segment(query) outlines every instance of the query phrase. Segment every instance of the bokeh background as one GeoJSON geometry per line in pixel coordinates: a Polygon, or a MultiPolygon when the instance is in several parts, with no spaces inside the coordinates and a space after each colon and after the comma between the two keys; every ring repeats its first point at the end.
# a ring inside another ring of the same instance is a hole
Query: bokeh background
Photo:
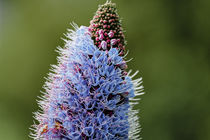
{"type": "MultiPolygon", "coordinates": [[[[136,70],[140,70],[139,76],[143,76],[145,90],[146,94],[142,96],[139,106],[140,112],[139,114],[142,127],[141,136],[146,140],[210,140],[210,31],[210,0],[112,0],[117,3],[119,13],[122,19],[123,26],[126,31],[126,37],[128,42],[127,49],[129,52],[128,58],[135,58],[128,64],[130,69],[136,70]]],[[[73,21],[80,25],[88,25],[94,13],[97,9],[97,5],[105,2],[105,0],[0,0],[0,140],[28,140],[29,128],[33,122],[32,113],[39,109],[36,100],[40,93],[51,64],[56,64],[56,57],[58,54],[54,51],[57,46],[62,46],[64,42],[61,39],[68,28],[72,28],[69,23],[73,21]]]]}

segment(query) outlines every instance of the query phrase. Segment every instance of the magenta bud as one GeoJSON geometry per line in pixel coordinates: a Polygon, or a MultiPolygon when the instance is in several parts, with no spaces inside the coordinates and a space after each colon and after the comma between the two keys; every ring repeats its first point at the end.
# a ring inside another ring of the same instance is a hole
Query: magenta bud
{"type": "Polygon", "coordinates": [[[88,31],[91,32],[92,30],[91,26],[90,28],[89,26],[88,31]]]}
{"type": "Polygon", "coordinates": [[[102,41],[101,44],[102,49],[105,50],[107,49],[107,42],[106,41],[102,41]]]}
{"type": "Polygon", "coordinates": [[[99,41],[99,37],[96,37],[96,41],[99,41]]]}
{"type": "Polygon", "coordinates": [[[89,31],[85,33],[89,35],[91,36],[91,32],[89,31]]]}
{"type": "Polygon", "coordinates": [[[119,56],[123,56],[124,54],[122,50],[119,54],[119,56]]]}
{"type": "Polygon", "coordinates": [[[123,75],[127,75],[128,74],[125,70],[123,73],[123,75]]]}
{"type": "Polygon", "coordinates": [[[123,62],[120,66],[121,69],[127,69],[127,65],[125,61],[123,61],[123,62]]]}
{"type": "Polygon", "coordinates": [[[105,33],[104,32],[101,28],[98,33],[101,34],[105,33]]]}
{"type": "Polygon", "coordinates": [[[114,37],[114,32],[111,30],[108,35],[109,35],[110,38],[114,37]]]}
{"type": "Polygon", "coordinates": [[[99,39],[99,40],[103,40],[104,38],[103,34],[100,34],[99,39]]]}
{"type": "Polygon", "coordinates": [[[111,42],[111,44],[112,46],[116,44],[117,42],[117,40],[116,39],[112,39],[111,42]]]}

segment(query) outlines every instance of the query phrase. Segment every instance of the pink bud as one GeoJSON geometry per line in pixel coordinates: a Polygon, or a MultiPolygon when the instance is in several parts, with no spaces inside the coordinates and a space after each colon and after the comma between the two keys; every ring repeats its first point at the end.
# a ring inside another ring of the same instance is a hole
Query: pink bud
{"type": "Polygon", "coordinates": [[[110,39],[109,39],[105,42],[109,43],[110,41],[110,39]]]}
{"type": "Polygon", "coordinates": [[[128,74],[125,70],[123,73],[123,75],[127,75],[128,74]]]}
{"type": "Polygon", "coordinates": [[[86,34],[91,36],[91,32],[89,31],[84,34],[86,34]]]}
{"type": "Polygon", "coordinates": [[[119,54],[120,56],[124,56],[122,55],[124,54],[122,50],[119,54]]]}
{"type": "Polygon", "coordinates": [[[89,26],[88,31],[91,32],[92,30],[91,26],[90,28],[89,26]]]}
{"type": "Polygon", "coordinates": [[[117,40],[116,39],[112,39],[111,41],[111,45],[115,45],[117,42],[117,40]]]}
{"type": "Polygon", "coordinates": [[[127,69],[127,66],[125,61],[123,61],[123,62],[120,66],[121,69],[127,69]]]}
{"type": "Polygon", "coordinates": [[[103,34],[104,32],[101,28],[99,31],[99,34],[103,34]]]}
{"type": "Polygon", "coordinates": [[[96,41],[99,41],[99,37],[96,37],[96,41]]]}
{"type": "Polygon", "coordinates": [[[114,34],[112,30],[111,30],[108,35],[109,35],[110,38],[114,37],[114,34]]]}
{"type": "Polygon", "coordinates": [[[100,34],[99,39],[99,40],[103,40],[104,38],[103,34],[100,34]]]}
{"type": "Polygon", "coordinates": [[[107,28],[107,25],[104,25],[103,28],[107,28]]]}
{"type": "Polygon", "coordinates": [[[105,21],[104,19],[103,23],[107,23],[106,19],[105,21]]]}
{"type": "Polygon", "coordinates": [[[103,50],[106,50],[107,49],[107,45],[106,41],[102,41],[101,44],[101,48],[102,46],[103,50]]]}
{"type": "Polygon", "coordinates": [[[104,35],[107,36],[109,35],[105,32],[104,35]]]}

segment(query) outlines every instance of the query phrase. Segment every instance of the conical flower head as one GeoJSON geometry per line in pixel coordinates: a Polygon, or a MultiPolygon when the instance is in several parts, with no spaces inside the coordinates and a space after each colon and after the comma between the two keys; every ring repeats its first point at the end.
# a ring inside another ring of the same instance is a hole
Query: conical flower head
{"type": "Polygon", "coordinates": [[[119,54],[120,56],[124,55],[125,49],[125,39],[123,31],[119,17],[117,13],[116,5],[115,4],[108,1],[105,4],[101,5],[99,5],[99,7],[95,15],[91,21],[89,27],[92,34],[92,39],[93,39],[96,46],[101,50],[108,50],[111,48],[116,48],[119,50],[119,54]]]}
{"type": "Polygon", "coordinates": [[[36,113],[36,118],[39,123],[34,126],[36,134],[32,135],[34,139],[53,140],[72,140],[70,139],[79,140],[118,140],[122,139],[127,140],[129,136],[134,134],[129,132],[130,127],[129,126],[130,122],[136,122],[129,117],[129,99],[135,96],[133,91],[141,89],[141,87],[137,87],[141,82],[141,80],[132,81],[128,75],[122,75],[122,70],[118,66],[124,64],[123,59],[119,54],[119,50],[115,48],[111,48],[107,51],[100,51],[100,49],[94,45],[94,42],[91,38],[91,34],[88,30],[88,27],[81,26],[80,28],[76,27],[76,31],[71,31],[67,35],[68,39],[64,48],[60,48],[59,51],[61,55],[58,59],[58,66],[53,66],[53,70],[49,75],[48,80],[45,85],[45,92],[42,99],[39,103],[42,111],[36,113]]]}

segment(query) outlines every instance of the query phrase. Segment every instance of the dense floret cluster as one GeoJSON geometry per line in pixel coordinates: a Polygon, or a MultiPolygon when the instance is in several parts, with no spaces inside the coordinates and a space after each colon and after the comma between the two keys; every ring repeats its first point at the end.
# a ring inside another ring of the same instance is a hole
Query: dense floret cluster
{"type": "Polygon", "coordinates": [[[111,48],[117,48],[119,51],[119,55],[122,56],[124,55],[125,51],[125,37],[123,31],[118,14],[117,13],[116,5],[113,3],[107,1],[104,5],[99,5],[99,7],[95,15],[91,21],[90,24],[90,30],[92,33],[92,39],[93,39],[96,46],[101,50],[108,50],[111,48]]]}
{"type": "Polygon", "coordinates": [[[31,137],[38,140],[126,140],[131,139],[135,140],[140,138],[140,128],[138,120],[138,110],[133,109],[135,104],[138,104],[136,96],[142,94],[143,88],[141,78],[134,80],[131,79],[139,72],[137,72],[130,76],[131,71],[126,72],[127,66],[125,59],[125,40],[119,17],[116,10],[116,5],[108,1],[105,4],[100,6],[89,27],[83,26],[79,27],[74,23],[75,30],[69,30],[66,36],[65,45],[63,48],[58,48],[59,56],[57,65],[53,65],[52,71],[50,72],[44,87],[45,91],[39,102],[41,110],[35,113],[35,117],[38,123],[33,125],[33,131],[36,132],[31,134],[31,137]]]}
{"type": "Polygon", "coordinates": [[[43,100],[39,102],[44,113],[37,113],[35,118],[39,121],[39,125],[35,125],[36,130],[35,139],[41,139],[50,140],[55,139],[72,140],[70,139],[79,140],[85,140],[89,139],[94,140],[102,139],[100,140],[110,139],[117,140],[124,139],[124,140],[128,139],[129,127],[128,119],[129,103],[129,98],[134,97],[134,84],[129,76],[122,75],[122,70],[119,66],[124,65],[123,58],[118,55],[118,51],[116,48],[112,48],[107,52],[99,50],[94,44],[87,27],[83,26],[68,34],[69,39],[73,40],[67,40],[65,48],[60,50],[61,57],[59,57],[59,62],[58,66],[54,66],[54,72],[49,74],[49,79],[45,86],[46,92],[43,97],[43,100]]]}

